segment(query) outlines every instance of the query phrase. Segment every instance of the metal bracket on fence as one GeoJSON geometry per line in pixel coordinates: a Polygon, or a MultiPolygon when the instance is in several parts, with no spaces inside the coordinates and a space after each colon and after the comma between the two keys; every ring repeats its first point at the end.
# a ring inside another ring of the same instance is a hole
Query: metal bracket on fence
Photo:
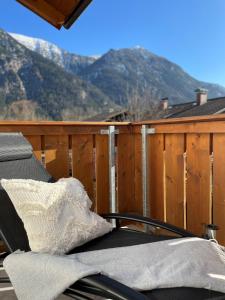
{"type": "Polygon", "coordinates": [[[142,129],[141,132],[146,135],[153,134],[157,133],[156,132],[155,128],[147,128],[146,125],[142,125],[142,129]]]}
{"type": "MultiPolygon", "coordinates": [[[[110,130],[108,129],[102,129],[101,131],[100,129],[100,134],[103,135],[109,135],[110,134],[110,130]]],[[[119,134],[119,130],[117,128],[115,131],[114,129],[114,134],[119,134]]],[[[116,127],[114,126],[109,126],[112,127],[116,127]]]]}
{"type": "Polygon", "coordinates": [[[148,182],[148,146],[147,135],[151,134],[155,134],[155,128],[149,128],[145,125],[142,125],[141,131],[142,137],[142,183],[143,203],[143,215],[145,216],[149,216],[150,214],[150,206],[148,202],[149,185],[148,182]]]}
{"type": "MultiPolygon", "coordinates": [[[[105,129],[100,131],[101,134],[104,134],[109,136],[109,141],[108,139],[109,147],[109,192],[110,212],[112,213],[116,213],[117,209],[116,189],[116,172],[115,153],[115,135],[118,134],[119,134],[119,130],[117,130],[116,131],[115,126],[109,126],[109,129],[105,129]]],[[[116,224],[115,220],[112,220],[113,227],[114,226],[116,226],[116,224]]]]}

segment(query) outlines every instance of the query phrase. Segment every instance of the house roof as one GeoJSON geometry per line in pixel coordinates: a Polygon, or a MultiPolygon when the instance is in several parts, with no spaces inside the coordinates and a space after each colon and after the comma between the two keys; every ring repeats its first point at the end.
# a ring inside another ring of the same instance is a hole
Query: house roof
{"type": "Polygon", "coordinates": [[[63,26],[67,29],[72,25],[83,12],[91,2],[93,0],[34,0],[16,0],[20,3],[47,21],[54,26],[59,29],[63,26]]]}
{"type": "Polygon", "coordinates": [[[173,115],[185,112],[186,111],[193,108],[196,104],[195,102],[190,102],[186,103],[177,104],[173,105],[168,107],[170,108],[166,109],[168,110],[162,111],[162,117],[164,118],[168,118],[173,117],[173,115]]]}
{"type": "Polygon", "coordinates": [[[180,104],[174,105],[168,108],[167,110],[163,111],[161,117],[164,118],[177,118],[181,117],[200,116],[213,114],[217,114],[225,112],[225,97],[219,97],[221,98],[216,98],[210,99],[204,104],[203,105],[199,105],[198,106],[196,102],[191,102],[180,104]]]}
{"type": "Polygon", "coordinates": [[[115,118],[119,116],[125,115],[129,115],[129,112],[128,111],[124,109],[124,110],[114,112],[110,113],[102,113],[89,118],[84,121],[103,121],[107,122],[110,121],[115,118]]]}

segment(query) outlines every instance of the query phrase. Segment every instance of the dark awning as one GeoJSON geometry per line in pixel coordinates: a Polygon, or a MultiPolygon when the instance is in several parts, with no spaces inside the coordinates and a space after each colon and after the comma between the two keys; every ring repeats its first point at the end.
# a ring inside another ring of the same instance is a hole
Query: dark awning
{"type": "Polygon", "coordinates": [[[20,3],[41,17],[57,28],[60,29],[63,25],[67,30],[73,24],[86,8],[92,0],[16,0],[20,3]]]}

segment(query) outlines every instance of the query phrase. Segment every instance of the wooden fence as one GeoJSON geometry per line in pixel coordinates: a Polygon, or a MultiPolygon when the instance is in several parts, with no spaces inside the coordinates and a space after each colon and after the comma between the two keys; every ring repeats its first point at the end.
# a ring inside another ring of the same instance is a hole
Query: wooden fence
{"type": "MultiPolygon", "coordinates": [[[[148,154],[149,160],[148,164],[149,176],[149,197],[151,216],[185,228],[199,235],[203,233],[205,224],[214,223],[220,227],[218,234],[218,238],[221,243],[225,244],[225,115],[218,116],[185,118],[146,122],[145,124],[155,129],[155,134],[148,136],[149,144],[148,154]]],[[[139,131],[139,127],[134,130],[139,131]]]]}
{"type": "Polygon", "coordinates": [[[204,232],[204,224],[214,223],[220,227],[218,238],[221,243],[225,244],[225,115],[218,116],[175,119],[137,123],[81,123],[59,122],[0,122],[0,132],[21,131],[29,140],[33,146],[35,154],[45,165],[48,171],[57,178],[72,176],[76,177],[82,181],[89,195],[93,201],[93,208],[99,213],[109,212],[109,153],[108,136],[100,133],[102,129],[107,129],[109,125],[114,125],[120,131],[116,136],[116,181],[117,211],[143,214],[143,180],[142,159],[143,151],[146,150],[147,158],[147,202],[149,206],[149,212],[151,217],[157,218],[187,229],[200,235],[204,232]],[[143,125],[155,129],[155,133],[147,135],[147,148],[143,149],[141,129],[143,125]]]}
{"type": "MultiPolygon", "coordinates": [[[[105,134],[101,134],[101,130],[106,130],[111,123],[81,123],[59,122],[0,122],[0,132],[22,132],[32,145],[37,158],[43,162],[47,170],[57,179],[63,177],[73,176],[81,180],[93,202],[93,208],[99,213],[104,213],[109,212],[109,153],[108,136],[105,134]]],[[[116,142],[117,150],[116,154],[117,176],[117,187],[118,209],[121,211],[130,210],[142,213],[142,208],[137,206],[133,206],[134,199],[133,156],[133,143],[132,128],[129,123],[114,123],[120,134],[116,136],[116,142]]]]}

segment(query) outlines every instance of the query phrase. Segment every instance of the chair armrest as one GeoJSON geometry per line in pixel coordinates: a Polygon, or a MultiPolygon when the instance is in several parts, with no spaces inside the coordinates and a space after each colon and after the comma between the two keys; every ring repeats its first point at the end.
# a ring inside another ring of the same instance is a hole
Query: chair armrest
{"type": "Polygon", "coordinates": [[[11,283],[9,278],[7,277],[1,277],[0,279],[0,283],[11,283]]]}
{"type": "Polygon", "coordinates": [[[197,236],[190,232],[183,229],[170,224],[166,223],[165,222],[138,215],[131,214],[125,213],[121,214],[117,213],[111,213],[109,214],[103,214],[102,217],[106,219],[114,219],[119,221],[120,220],[126,220],[131,221],[138,222],[155,227],[159,227],[163,229],[165,229],[169,231],[180,235],[183,237],[197,237],[197,236]]]}

